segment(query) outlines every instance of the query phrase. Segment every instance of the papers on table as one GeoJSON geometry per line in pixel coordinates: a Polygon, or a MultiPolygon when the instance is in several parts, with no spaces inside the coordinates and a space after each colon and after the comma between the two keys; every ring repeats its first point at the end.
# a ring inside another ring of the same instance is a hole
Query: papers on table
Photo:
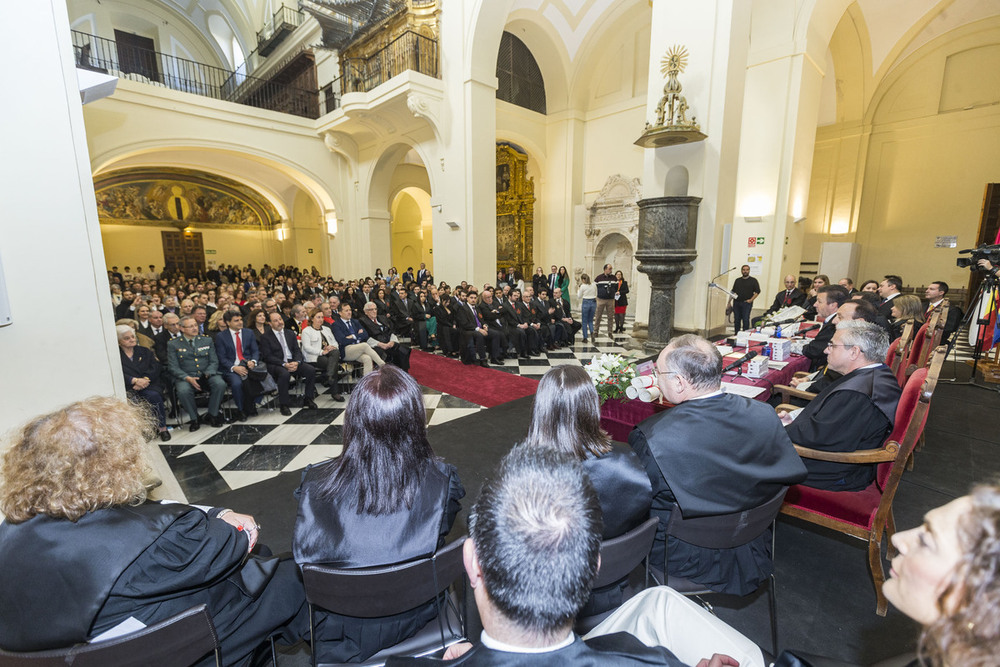
{"type": "Polygon", "coordinates": [[[768,365],[769,369],[782,370],[790,362],[786,361],[775,361],[771,358],[768,365]]]}
{"type": "Polygon", "coordinates": [[[753,399],[768,390],[766,387],[760,387],[752,385],[745,385],[722,381],[721,389],[726,393],[733,394],[753,399]]]}

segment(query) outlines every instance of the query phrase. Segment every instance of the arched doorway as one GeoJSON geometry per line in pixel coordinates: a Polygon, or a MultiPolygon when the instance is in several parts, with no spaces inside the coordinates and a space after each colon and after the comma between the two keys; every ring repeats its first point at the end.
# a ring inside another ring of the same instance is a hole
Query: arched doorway
{"type": "Polygon", "coordinates": [[[430,195],[421,188],[407,187],[398,192],[391,203],[390,212],[391,246],[392,265],[396,267],[401,274],[411,267],[415,275],[422,262],[433,272],[432,253],[432,214],[430,204],[430,195]]]}
{"type": "MultiPolygon", "coordinates": [[[[618,233],[611,233],[600,240],[596,250],[592,276],[596,276],[603,272],[603,265],[611,264],[614,272],[621,271],[631,290],[635,283],[633,266],[634,258],[634,248],[629,239],[618,233]]],[[[631,299],[626,311],[634,314],[634,305],[631,299]]]]}

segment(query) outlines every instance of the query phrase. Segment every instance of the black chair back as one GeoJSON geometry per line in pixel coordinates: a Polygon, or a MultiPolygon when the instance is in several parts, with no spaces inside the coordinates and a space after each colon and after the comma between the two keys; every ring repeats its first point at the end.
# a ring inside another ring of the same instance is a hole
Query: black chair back
{"type": "Polygon", "coordinates": [[[462,548],[465,538],[461,538],[443,548],[431,556],[402,564],[372,568],[344,569],[308,563],[302,567],[306,598],[310,604],[343,615],[365,618],[383,617],[410,610],[436,597],[464,574],[462,548]]]}
{"type": "Polygon", "coordinates": [[[602,542],[600,553],[601,557],[601,564],[596,578],[592,586],[594,589],[609,585],[620,580],[628,575],[649,555],[655,535],[658,522],[657,517],[652,517],[623,535],[602,542]]]}
{"type": "Polygon", "coordinates": [[[730,514],[684,519],[678,506],[675,503],[666,532],[670,536],[696,546],[712,549],[732,548],[746,544],[758,537],[772,524],[780,510],[787,488],[782,488],[778,494],[758,507],[730,514]]]}
{"type": "Polygon", "coordinates": [[[80,644],[64,649],[19,653],[0,650],[0,667],[64,667],[69,664],[75,667],[142,667],[147,666],[168,667],[188,667],[214,651],[216,666],[220,665],[219,643],[214,626],[204,603],[163,621],[117,638],[100,642],[80,644]]]}

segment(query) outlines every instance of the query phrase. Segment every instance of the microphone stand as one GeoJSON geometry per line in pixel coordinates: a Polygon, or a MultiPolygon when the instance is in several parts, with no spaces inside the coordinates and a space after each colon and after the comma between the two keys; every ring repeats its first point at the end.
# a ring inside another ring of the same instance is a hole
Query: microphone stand
{"type": "Polygon", "coordinates": [[[711,298],[713,289],[717,290],[725,294],[734,300],[736,297],[735,293],[716,283],[716,280],[734,271],[737,267],[732,268],[717,275],[708,283],[708,297],[706,300],[706,338],[711,338],[711,298]]]}

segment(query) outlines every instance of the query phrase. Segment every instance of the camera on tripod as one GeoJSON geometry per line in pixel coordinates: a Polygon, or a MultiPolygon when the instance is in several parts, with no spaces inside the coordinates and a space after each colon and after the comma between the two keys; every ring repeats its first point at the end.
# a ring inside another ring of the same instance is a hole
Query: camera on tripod
{"type": "Polygon", "coordinates": [[[995,266],[1000,266],[1000,245],[988,245],[984,244],[972,249],[959,250],[959,254],[971,254],[971,257],[960,257],[956,259],[956,265],[961,268],[968,268],[972,271],[986,271],[978,265],[979,260],[985,259],[995,266]]]}

